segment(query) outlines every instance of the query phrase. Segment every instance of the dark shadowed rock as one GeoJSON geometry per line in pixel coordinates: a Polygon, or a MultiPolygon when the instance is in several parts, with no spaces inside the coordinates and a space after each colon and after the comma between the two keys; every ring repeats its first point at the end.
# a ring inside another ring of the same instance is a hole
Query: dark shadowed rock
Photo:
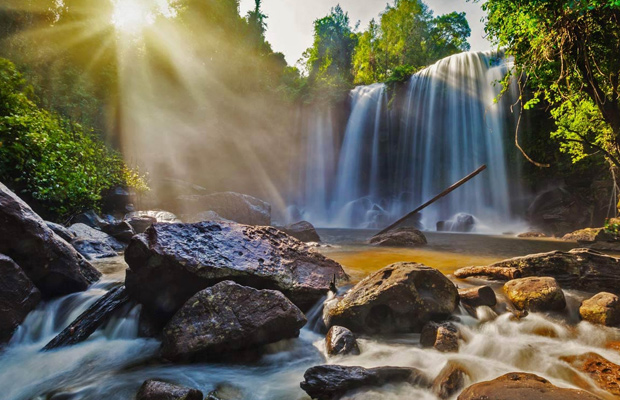
{"type": "Polygon", "coordinates": [[[240,284],[260,289],[271,289],[280,290],[302,310],[309,309],[324,295],[328,292],[330,283],[335,276],[340,280],[346,280],[347,276],[339,264],[312,250],[302,243],[274,228],[268,227],[254,227],[232,223],[211,221],[192,224],[155,224],[143,234],[134,237],[125,253],[125,258],[130,267],[127,273],[127,286],[134,297],[161,318],[168,318],[196,292],[225,280],[232,280],[240,284]]]}
{"type": "Polygon", "coordinates": [[[170,360],[191,360],[197,357],[218,355],[256,347],[284,339],[296,337],[307,321],[301,311],[280,292],[271,290],[260,290],[239,285],[231,281],[226,281],[217,284],[196,294],[177,312],[163,330],[162,355],[170,360]]]}
{"type": "Polygon", "coordinates": [[[442,370],[432,383],[432,392],[441,399],[448,399],[463,389],[468,378],[470,377],[469,373],[465,367],[456,361],[448,361],[447,365],[442,370]]]}
{"type": "Polygon", "coordinates": [[[52,297],[84,290],[92,283],[98,280],[101,274],[86,261],[72,246],[55,234],[31,208],[5,186],[0,183],[0,253],[6,254],[16,262],[41,292],[43,296],[52,297]]]}
{"type": "Polygon", "coordinates": [[[68,242],[69,243],[75,238],[75,234],[74,234],[65,227],[62,225],[54,223],[49,221],[45,221],[46,225],[55,233],[64,240],[68,242]]]}
{"type": "Polygon", "coordinates": [[[29,312],[33,310],[39,302],[41,295],[39,291],[16,263],[7,256],[0,254],[0,344],[7,342],[12,336],[15,330],[23,321],[29,312]]]}
{"type": "Polygon", "coordinates": [[[280,229],[291,236],[303,242],[321,242],[320,238],[313,225],[306,221],[299,221],[301,222],[294,223],[281,228],[280,229]]]}
{"type": "Polygon", "coordinates": [[[71,244],[76,250],[88,260],[110,258],[118,256],[118,253],[111,247],[106,243],[100,241],[87,239],[74,239],[71,244]]]}
{"type": "Polygon", "coordinates": [[[618,296],[614,294],[606,292],[602,292],[582,302],[579,311],[581,318],[586,321],[607,326],[616,326],[620,324],[620,300],[618,296]]]}
{"type": "Polygon", "coordinates": [[[158,222],[155,217],[145,216],[134,216],[130,217],[125,217],[124,221],[128,223],[133,229],[136,234],[144,233],[144,231],[153,224],[158,222]]]}
{"type": "Polygon", "coordinates": [[[562,287],[582,290],[592,292],[608,291],[612,293],[620,294],[620,260],[589,249],[575,249],[568,252],[556,251],[514,258],[486,266],[461,268],[454,273],[456,277],[462,279],[470,277],[485,277],[498,280],[508,280],[533,276],[546,276],[555,278],[562,287]]]}
{"type": "Polygon", "coordinates": [[[412,263],[397,263],[386,267],[368,276],[336,301],[326,304],[323,317],[327,327],[338,325],[349,328],[354,332],[374,333],[419,332],[428,321],[445,319],[454,311],[458,303],[458,292],[453,283],[437,270],[420,264],[412,263]]]}
{"type": "Polygon", "coordinates": [[[481,382],[468,387],[458,396],[457,400],[569,400],[602,400],[598,397],[585,391],[572,389],[560,388],[555,386],[545,379],[533,374],[518,372],[513,372],[497,378],[491,381],[481,382]]]}
{"type": "Polygon", "coordinates": [[[421,334],[420,341],[421,346],[427,348],[434,348],[441,352],[458,352],[459,346],[459,333],[457,327],[453,324],[449,322],[442,323],[430,322],[423,327],[421,334]]]}
{"type": "Polygon", "coordinates": [[[178,198],[181,209],[177,211],[183,214],[189,214],[194,215],[204,211],[213,211],[225,219],[248,225],[266,226],[271,224],[271,205],[268,203],[254,197],[248,195],[231,192],[224,192],[207,195],[195,195],[181,196],[178,198]]]}
{"type": "Polygon", "coordinates": [[[459,288],[458,290],[461,303],[467,306],[474,308],[482,306],[494,307],[497,303],[496,295],[493,289],[489,286],[477,286],[479,287],[465,288],[459,288]]]}
{"type": "Polygon", "coordinates": [[[113,237],[115,239],[123,243],[128,243],[135,234],[133,227],[126,221],[117,221],[119,222],[112,223],[102,228],[102,231],[113,237]]]}
{"type": "Polygon", "coordinates": [[[416,229],[408,227],[401,227],[389,231],[381,235],[375,236],[370,239],[370,244],[381,246],[396,247],[411,247],[422,246],[427,244],[426,238],[422,232],[416,229]]]}
{"type": "Polygon", "coordinates": [[[107,222],[100,217],[94,210],[90,210],[83,213],[77,215],[71,218],[70,224],[83,224],[89,227],[99,229],[108,224],[107,222]]]}
{"type": "Polygon", "coordinates": [[[188,218],[186,222],[193,223],[207,221],[215,221],[234,222],[223,217],[213,211],[203,211],[188,218]]]}
{"type": "Polygon", "coordinates": [[[364,388],[379,387],[387,384],[406,383],[423,387],[430,387],[429,379],[420,371],[414,368],[396,367],[381,367],[368,369],[356,366],[321,365],[310,368],[304,373],[304,381],[299,385],[312,399],[325,400],[334,400],[338,399],[348,392],[354,390],[364,388]]]}
{"type": "Polygon", "coordinates": [[[144,382],[136,396],[136,400],[203,400],[203,393],[199,390],[176,385],[157,380],[150,379],[144,382]]]}
{"type": "Polygon", "coordinates": [[[68,228],[75,236],[76,240],[88,240],[92,242],[100,242],[105,244],[111,248],[117,251],[122,251],[126,246],[108,234],[100,230],[93,228],[81,223],[76,224],[72,225],[68,228]]]}
{"type": "Polygon", "coordinates": [[[503,288],[504,292],[513,305],[519,310],[538,311],[562,311],[566,306],[566,301],[562,290],[556,280],[550,277],[529,277],[512,280],[506,283],[503,288]]]}
{"type": "Polygon", "coordinates": [[[443,228],[445,231],[458,232],[470,232],[474,230],[476,223],[475,217],[470,214],[464,213],[458,213],[450,219],[445,222],[443,228]]]}
{"type": "Polygon", "coordinates": [[[341,355],[359,355],[360,352],[355,335],[348,329],[340,326],[332,326],[327,333],[325,341],[326,351],[329,356],[341,355]]]}
{"type": "Polygon", "coordinates": [[[559,236],[589,224],[591,216],[590,212],[585,212],[586,209],[591,206],[575,195],[562,188],[555,188],[544,192],[537,196],[534,201],[530,204],[526,215],[533,228],[559,236]]]}
{"type": "Polygon", "coordinates": [[[561,357],[561,359],[580,371],[586,374],[602,389],[617,397],[620,397],[620,366],[595,353],[587,353],[579,356],[569,356],[561,357]]]}

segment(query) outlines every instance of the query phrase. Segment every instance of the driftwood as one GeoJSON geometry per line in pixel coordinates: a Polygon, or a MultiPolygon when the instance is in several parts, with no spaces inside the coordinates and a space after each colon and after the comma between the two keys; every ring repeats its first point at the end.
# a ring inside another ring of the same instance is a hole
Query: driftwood
{"type": "Polygon", "coordinates": [[[102,325],[106,322],[115,311],[129,301],[129,296],[124,286],[119,286],[109,291],[92,305],[74,321],[43,348],[43,352],[57,348],[76,344],[86,340],[102,325]]]}
{"type": "Polygon", "coordinates": [[[411,212],[407,214],[375,235],[374,237],[378,236],[387,232],[393,229],[403,222],[422,210],[453,191],[461,186],[485,170],[487,167],[486,165],[482,165],[476,170],[457,182],[452,185],[434,197],[411,212]]]}

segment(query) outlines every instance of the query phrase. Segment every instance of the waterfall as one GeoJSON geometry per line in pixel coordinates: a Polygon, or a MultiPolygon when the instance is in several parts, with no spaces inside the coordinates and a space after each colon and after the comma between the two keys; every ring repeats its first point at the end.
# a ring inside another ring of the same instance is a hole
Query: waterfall
{"type": "Polygon", "coordinates": [[[326,111],[305,126],[306,144],[305,193],[313,196],[296,201],[302,217],[321,227],[377,228],[383,226],[428,200],[481,165],[487,164],[488,170],[448,196],[424,210],[421,222],[426,230],[434,230],[438,221],[445,221],[444,227],[456,227],[455,218],[475,221],[474,231],[496,231],[506,229],[507,224],[515,221],[514,199],[520,196],[518,185],[519,169],[510,153],[509,139],[515,130],[515,117],[510,111],[510,105],[517,101],[517,93],[510,90],[496,102],[501,89],[500,81],[510,69],[510,62],[494,52],[467,52],[446,58],[412,76],[402,89],[394,91],[383,84],[356,87],[350,94],[351,111],[342,134],[336,133],[330,120],[328,134],[323,121],[331,116],[331,111],[326,111]]]}

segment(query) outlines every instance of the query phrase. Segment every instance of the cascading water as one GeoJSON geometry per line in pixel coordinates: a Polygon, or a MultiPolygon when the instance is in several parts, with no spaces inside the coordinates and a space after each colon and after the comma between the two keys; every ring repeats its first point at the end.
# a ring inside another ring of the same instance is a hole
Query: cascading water
{"type": "MultiPolygon", "coordinates": [[[[518,166],[511,165],[506,139],[515,129],[515,116],[509,112],[509,107],[516,99],[514,91],[508,91],[499,102],[495,101],[502,86],[498,83],[509,70],[509,62],[500,54],[489,52],[471,52],[448,57],[412,76],[406,86],[405,93],[390,94],[384,83],[358,87],[351,92],[351,111],[341,140],[320,140],[325,134],[325,129],[307,130],[307,157],[336,154],[336,173],[316,167],[321,158],[308,159],[305,169],[305,193],[321,196],[321,202],[308,201],[308,195],[298,202],[303,217],[320,226],[333,227],[381,227],[431,198],[481,165],[487,164],[488,170],[445,198],[423,211],[422,221],[426,229],[434,229],[437,221],[448,221],[459,213],[472,214],[476,230],[492,229],[513,222],[513,199],[520,195],[517,186],[508,182],[518,182],[518,166]],[[337,150],[332,147],[335,143],[342,143],[337,150]],[[319,142],[325,147],[317,149],[319,142]]],[[[448,222],[448,227],[457,225],[448,222]]]]}

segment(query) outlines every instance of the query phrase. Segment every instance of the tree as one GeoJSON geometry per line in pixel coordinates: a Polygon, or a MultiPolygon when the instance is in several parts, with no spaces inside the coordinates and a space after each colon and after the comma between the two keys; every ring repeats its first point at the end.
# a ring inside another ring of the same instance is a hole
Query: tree
{"type": "Polygon", "coordinates": [[[432,21],[429,38],[430,45],[429,51],[431,59],[440,59],[458,53],[465,51],[469,51],[471,47],[467,41],[471,34],[471,30],[467,21],[465,13],[452,12],[438,17],[432,21]]]}

